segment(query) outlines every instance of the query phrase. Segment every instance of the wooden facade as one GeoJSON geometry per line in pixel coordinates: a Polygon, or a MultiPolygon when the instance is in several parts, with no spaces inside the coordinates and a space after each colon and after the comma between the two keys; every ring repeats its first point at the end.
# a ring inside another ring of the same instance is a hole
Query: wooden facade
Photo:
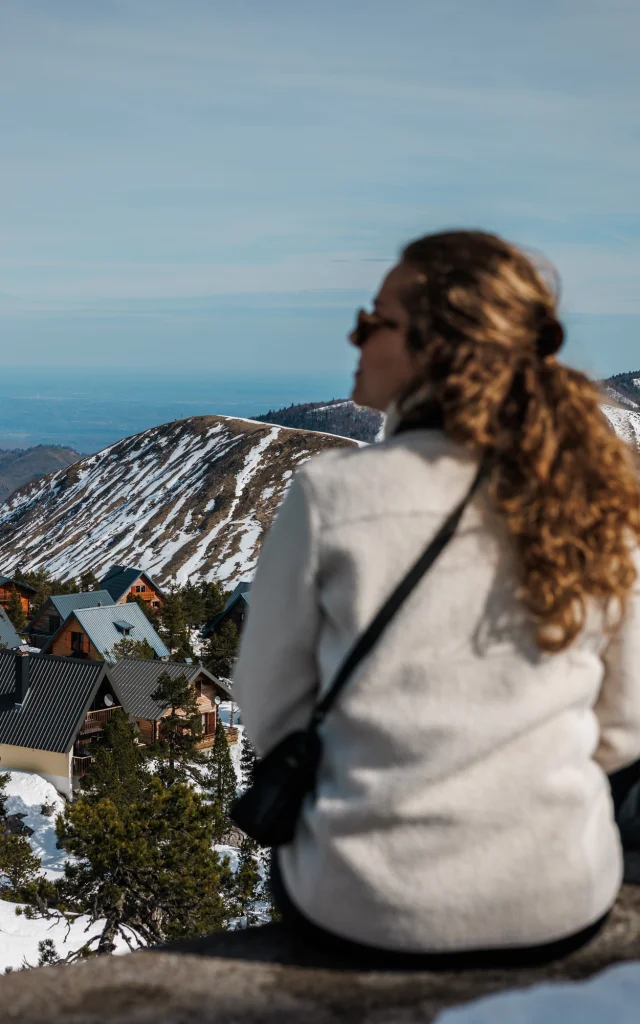
{"type": "Polygon", "coordinates": [[[94,646],[78,621],[75,615],[71,615],[66,621],[63,627],[56,636],[46,652],[48,654],[67,657],[84,658],[95,661],[103,660],[101,655],[94,646]]]}
{"type": "Polygon", "coordinates": [[[30,600],[33,594],[32,589],[23,587],[20,583],[7,582],[0,585],[0,604],[7,611],[12,594],[14,587],[18,594],[23,611],[28,617],[30,608],[30,600]]]}
{"type": "MultiPolygon", "coordinates": [[[[202,676],[193,682],[197,695],[197,702],[202,720],[202,737],[197,746],[201,749],[205,749],[213,745],[217,722],[217,707],[215,700],[217,693],[215,685],[206,677],[202,676]]],[[[159,719],[152,720],[139,718],[135,719],[140,732],[140,742],[146,744],[153,744],[161,737],[162,727],[162,718],[170,713],[167,709],[159,719]]]]}
{"type": "Polygon", "coordinates": [[[110,718],[123,708],[118,704],[113,703],[106,707],[105,696],[109,695],[113,701],[114,697],[112,688],[104,681],[78,729],[71,753],[71,772],[74,788],[78,786],[80,778],[85,774],[93,760],[94,743],[99,734],[102,733],[110,718]]]}
{"type": "Polygon", "coordinates": [[[127,603],[130,599],[137,600],[141,600],[147,603],[154,609],[159,609],[162,604],[162,596],[158,589],[143,572],[134,583],[116,603],[121,605],[127,603]]]}

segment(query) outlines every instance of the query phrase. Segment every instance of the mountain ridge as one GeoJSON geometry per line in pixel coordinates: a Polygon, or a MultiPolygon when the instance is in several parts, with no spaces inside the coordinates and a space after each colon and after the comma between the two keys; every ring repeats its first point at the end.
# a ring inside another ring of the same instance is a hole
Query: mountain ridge
{"type": "Polygon", "coordinates": [[[269,526],[296,467],[318,452],[338,447],[357,446],[357,441],[231,417],[204,415],[157,426],[124,439],[57,472],[23,486],[0,507],[0,567],[5,574],[19,566],[25,570],[45,567],[55,576],[65,579],[92,568],[100,576],[112,563],[135,564],[151,573],[161,584],[172,579],[182,583],[191,576],[216,578],[229,587],[253,571],[264,530],[269,526]]]}
{"type": "MultiPolygon", "coordinates": [[[[365,443],[379,434],[383,415],[359,408],[346,399],[325,403],[303,403],[253,419],[227,416],[203,416],[171,421],[130,436],[49,475],[23,485],[0,506],[0,570],[9,574],[19,565],[24,569],[47,568],[53,575],[65,579],[91,569],[100,575],[114,562],[140,565],[163,583],[201,576],[230,586],[253,573],[263,535],[273,519],[297,465],[321,451],[365,443]],[[336,431],[346,423],[353,435],[349,439],[336,431]],[[287,421],[288,425],[266,421],[267,416],[287,421]]],[[[640,373],[629,372],[602,382],[603,410],[616,432],[640,452],[640,373]]]]}

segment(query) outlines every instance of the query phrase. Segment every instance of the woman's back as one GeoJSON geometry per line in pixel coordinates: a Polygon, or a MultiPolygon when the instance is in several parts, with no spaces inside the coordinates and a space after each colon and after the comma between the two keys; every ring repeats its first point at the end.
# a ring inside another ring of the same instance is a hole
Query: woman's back
{"type": "MultiPolygon", "coordinates": [[[[516,563],[500,521],[481,494],[467,509],[452,541],[349,683],[323,726],[324,752],[315,800],[308,800],[295,842],[279,853],[284,882],[292,899],[315,924],[365,944],[375,935],[386,948],[410,951],[497,947],[547,942],[589,925],[612,905],[620,882],[620,857],[606,778],[593,760],[600,730],[594,711],[603,674],[603,636],[597,617],[570,648],[556,655],[539,651],[530,618],[516,596],[516,563]]],[[[438,430],[407,430],[368,450],[331,452],[301,469],[265,547],[252,592],[251,612],[235,677],[245,722],[261,754],[273,747],[291,728],[309,721],[317,686],[325,690],[351,646],[470,485],[477,463],[438,430]]]]}
{"type": "Polygon", "coordinates": [[[486,472],[482,489],[467,509],[453,538],[350,680],[322,726],[323,749],[315,797],[308,798],[293,841],[278,852],[284,893],[307,919],[329,933],[389,951],[517,950],[529,956],[561,955],[549,942],[584,943],[613,903],[620,882],[621,858],[606,775],[640,757],[640,601],[639,594],[640,490],[634,462],[601,413],[598,391],[584,375],[555,359],[564,337],[550,280],[526,254],[493,234],[456,231],[426,236],[409,245],[380,288],[371,313],[360,312],[350,339],[360,352],[353,401],[389,412],[386,442],[358,452],[342,452],[301,467],[263,549],[235,676],[248,732],[262,756],[293,729],[307,726],[317,694],[327,688],[343,658],[469,487],[481,455],[486,472]]]}

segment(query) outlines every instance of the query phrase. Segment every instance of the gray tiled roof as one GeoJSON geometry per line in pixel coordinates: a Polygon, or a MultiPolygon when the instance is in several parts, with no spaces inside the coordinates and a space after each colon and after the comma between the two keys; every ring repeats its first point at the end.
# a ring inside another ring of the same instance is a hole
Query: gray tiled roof
{"type": "Polygon", "coordinates": [[[5,644],[9,648],[17,647],[21,645],[21,639],[15,629],[3,607],[0,604],[0,643],[5,644]]]}
{"type": "Polygon", "coordinates": [[[142,574],[160,591],[159,587],[152,579],[147,572],[137,567],[128,567],[116,565],[110,568],[107,573],[100,582],[101,587],[107,590],[111,595],[114,601],[120,600],[130,589],[142,574]]]}
{"type": "Polygon", "coordinates": [[[114,600],[108,590],[95,590],[85,594],[56,594],[51,596],[51,600],[58,614],[63,622],[78,608],[97,608],[101,605],[108,606],[114,604],[114,600]]]}
{"type": "Polygon", "coordinates": [[[125,618],[132,628],[128,638],[138,641],[147,640],[158,658],[168,657],[170,653],[142,610],[136,602],[126,604],[126,613],[123,613],[123,606],[116,605],[81,609],[76,609],[73,613],[96,649],[103,655],[111,650],[115,644],[123,639],[123,633],[116,627],[116,622],[121,621],[125,618]]]}
{"type": "Polygon", "coordinates": [[[93,592],[87,592],[64,595],[52,595],[33,617],[26,631],[28,632],[30,627],[40,616],[50,601],[55,611],[59,616],[62,622],[75,610],[81,608],[103,606],[111,606],[115,603],[110,593],[104,590],[93,592]]]}
{"type": "MultiPolygon", "coordinates": [[[[78,731],[105,675],[117,698],[121,702],[119,691],[113,683],[105,663],[43,655],[29,655],[30,680],[25,700],[21,706],[0,710],[0,743],[65,753],[71,748],[78,731]]],[[[0,650],[0,694],[6,698],[14,692],[16,654],[0,650]]]]}
{"type": "Polygon", "coordinates": [[[202,674],[230,698],[229,688],[200,665],[171,662],[166,663],[150,660],[131,658],[126,657],[120,660],[110,668],[111,676],[117,686],[127,712],[140,719],[155,720],[161,718],[164,711],[159,704],[151,699],[151,695],[157,687],[160,676],[166,672],[174,679],[183,673],[190,683],[202,674]]]}

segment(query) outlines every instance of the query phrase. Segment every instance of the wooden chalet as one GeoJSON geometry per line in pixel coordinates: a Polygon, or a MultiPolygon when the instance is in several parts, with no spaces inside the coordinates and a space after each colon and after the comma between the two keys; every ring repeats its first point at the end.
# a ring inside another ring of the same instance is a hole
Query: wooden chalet
{"type": "Polygon", "coordinates": [[[35,588],[6,576],[0,575],[0,605],[7,611],[13,590],[17,591],[24,614],[28,616],[30,612],[30,603],[36,593],[35,588]]]}
{"type": "Polygon", "coordinates": [[[69,614],[56,633],[47,640],[42,649],[43,653],[59,656],[82,658],[95,661],[110,660],[110,655],[117,643],[125,638],[137,641],[147,640],[157,658],[168,658],[170,653],[141,608],[136,603],[129,603],[124,607],[116,604],[86,608],[76,608],[69,614]]]}
{"type": "Polygon", "coordinates": [[[130,600],[139,599],[147,603],[154,609],[159,609],[163,601],[163,593],[161,589],[148,574],[139,568],[113,565],[100,581],[101,589],[108,591],[116,604],[125,604],[130,600]]]}
{"type": "Polygon", "coordinates": [[[34,615],[25,630],[30,642],[36,646],[43,647],[49,639],[59,631],[62,625],[75,610],[92,607],[111,606],[115,605],[113,599],[108,591],[93,591],[80,593],[50,596],[44,604],[34,615]]]}
{"type": "Polygon", "coordinates": [[[0,770],[9,769],[34,771],[49,781],[64,795],[70,798],[91,761],[91,742],[114,713],[122,707],[118,690],[105,663],[0,650],[0,770]]]}
{"type": "MultiPolygon", "coordinates": [[[[169,712],[151,698],[163,673],[168,673],[173,679],[183,674],[196,691],[198,707],[202,716],[202,738],[198,746],[206,749],[213,744],[217,720],[219,703],[232,700],[229,688],[199,664],[165,662],[125,657],[111,667],[111,673],[129,713],[134,717],[140,731],[140,741],[145,744],[152,744],[160,737],[162,718],[169,712]]],[[[238,729],[224,725],[229,743],[237,741],[238,729]]]]}
{"type": "Polygon", "coordinates": [[[223,623],[228,620],[232,621],[236,627],[239,636],[242,632],[244,622],[250,603],[250,596],[251,582],[245,581],[239,583],[229,597],[222,612],[206,626],[202,633],[205,638],[216,632],[223,623]]]}

